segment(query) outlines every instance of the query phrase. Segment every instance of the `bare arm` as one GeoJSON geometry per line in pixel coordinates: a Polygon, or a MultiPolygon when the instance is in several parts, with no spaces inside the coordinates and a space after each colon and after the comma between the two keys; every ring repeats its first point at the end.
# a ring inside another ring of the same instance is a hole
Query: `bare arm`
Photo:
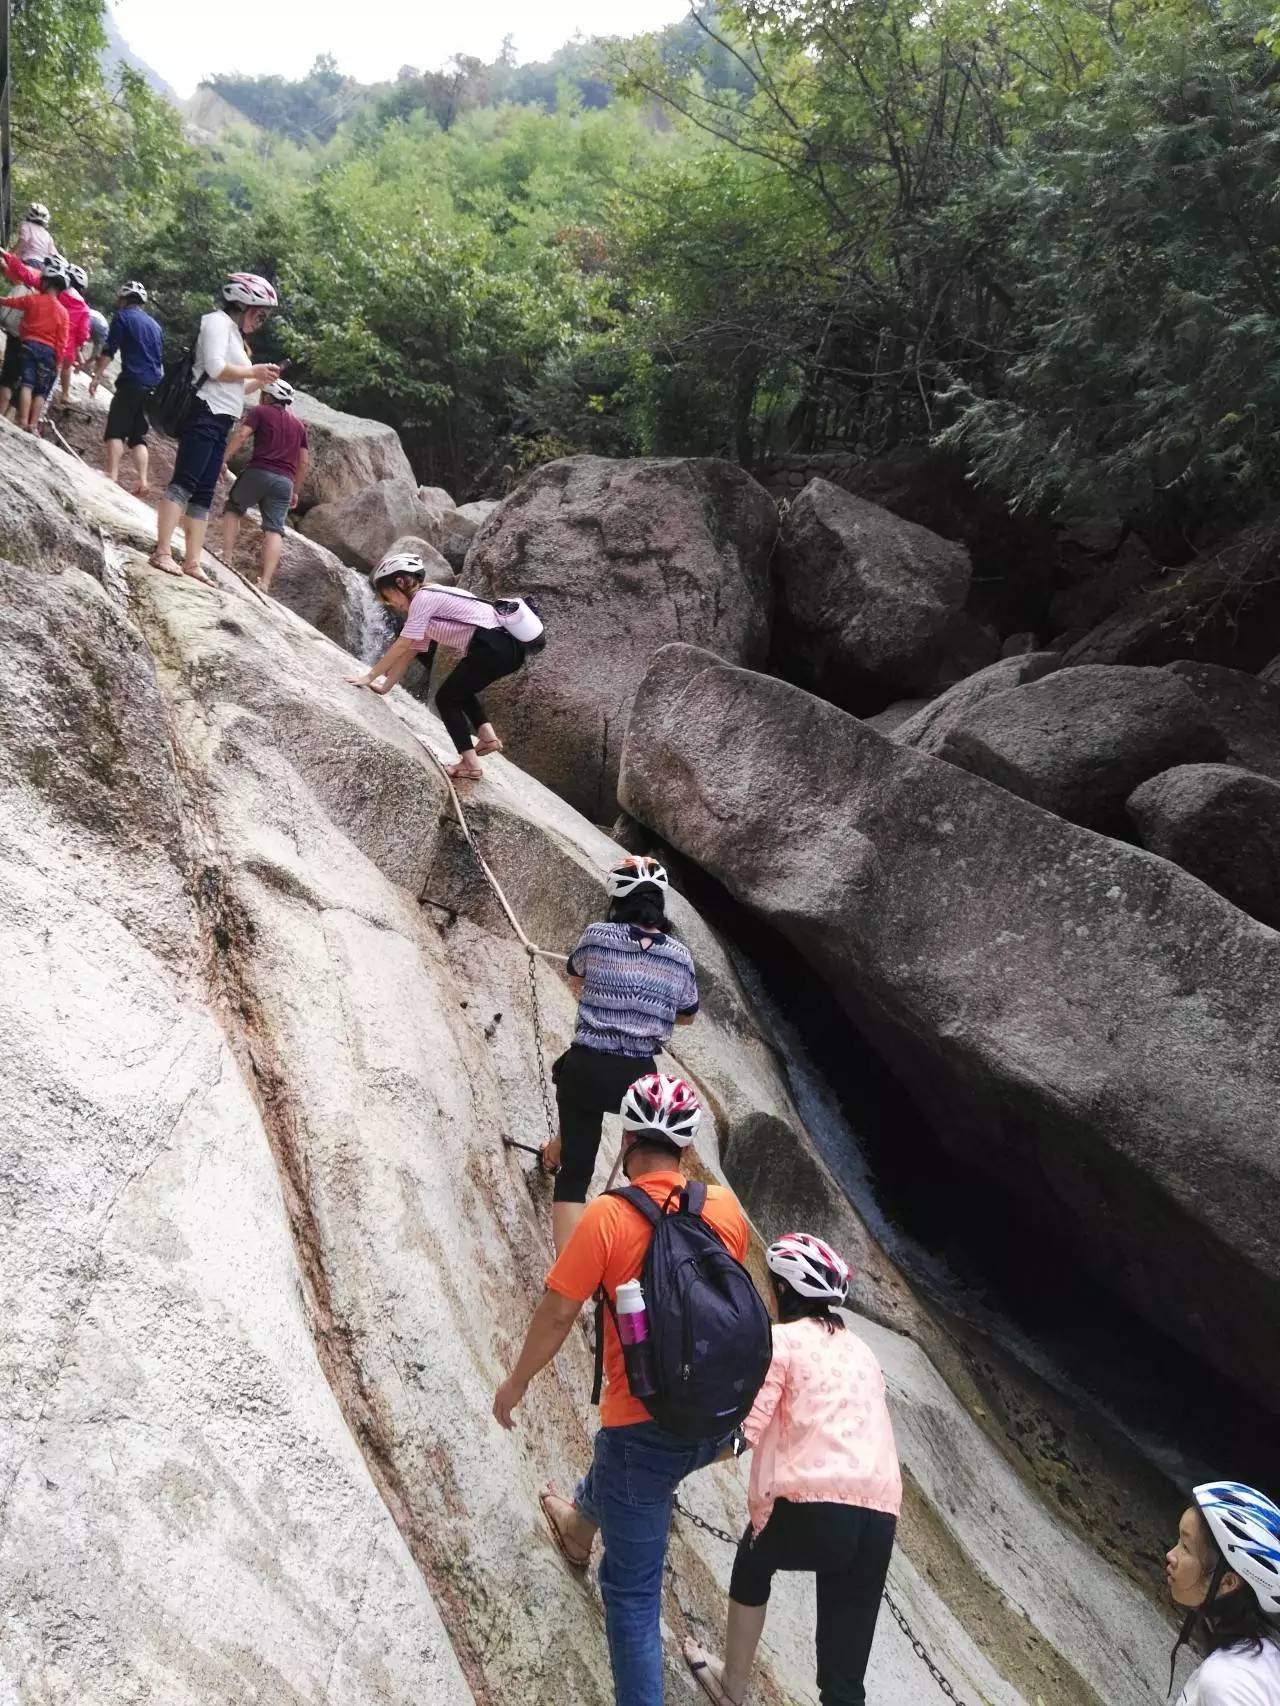
{"type": "Polygon", "coordinates": [[[304,446],[299,453],[297,468],[294,479],[294,488],[292,496],[292,508],[297,508],[300,501],[301,490],[309,467],[310,457],[309,450],[304,446]]]}
{"type": "Polygon", "coordinates": [[[544,1292],[531,1320],[523,1346],[514,1368],[495,1396],[493,1412],[500,1425],[509,1430],[515,1426],[513,1411],[522,1400],[530,1383],[553,1359],[565,1341],[582,1307],[581,1302],[569,1299],[548,1288],[544,1292]]]}
{"type": "Polygon", "coordinates": [[[691,1025],[697,1018],[697,1011],[685,1013],[677,1013],[675,1020],[675,1024],[681,1027],[691,1025]]]}
{"type": "Polygon", "coordinates": [[[381,677],[386,677],[389,686],[396,685],[403,676],[417,651],[416,643],[401,636],[393,641],[384,655],[366,673],[345,678],[351,683],[360,686],[370,686],[381,677]]]}
{"type": "Polygon", "coordinates": [[[585,987],[586,978],[565,971],[566,981],[575,997],[580,999],[585,987]]]}
{"type": "Polygon", "coordinates": [[[230,463],[253,435],[251,427],[242,421],[233,430],[227,443],[224,459],[226,463],[230,463]]]}

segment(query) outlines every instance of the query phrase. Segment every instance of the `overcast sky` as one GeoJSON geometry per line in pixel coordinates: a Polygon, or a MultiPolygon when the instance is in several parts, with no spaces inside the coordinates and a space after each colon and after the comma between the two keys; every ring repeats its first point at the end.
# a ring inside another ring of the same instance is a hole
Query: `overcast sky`
{"type": "Polygon", "coordinates": [[[452,5],[407,0],[260,0],[256,7],[215,4],[198,11],[174,5],[173,0],[114,0],[115,19],[128,44],[185,98],[201,80],[217,72],[276,73],[292,78],[304,73],[319,53],[332,53],[341,70],[365,83],[393,77],[401,66],[438,67],[459,51],[491,61],[510,33],[520,60],[542,60],[580,31],[586,35],[634,34],[672,22],[688,11],[687,0],[464,0],[452,5]]]}

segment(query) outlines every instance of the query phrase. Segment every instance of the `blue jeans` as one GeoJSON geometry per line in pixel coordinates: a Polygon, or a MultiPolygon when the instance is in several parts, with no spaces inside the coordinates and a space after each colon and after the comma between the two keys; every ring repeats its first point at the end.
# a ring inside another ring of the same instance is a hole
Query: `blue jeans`
{"type": "Polygon", "coordinates": [[[604,1550],[599,1572],[617,1706],[663,1706],[663,1659],[660,1626],[660,1609],[664,1564],[675,1490],[685,1477],[711,1463],[729,1439],[692,1444],[648,1422],[597,1431],[592,1466],[575,1491],[574,1506],[600,1529],[604,1550]]]}
{"type": "Polygon", "coordinates": [[[20,382],[22,388],[31,390],[35,398],[47,399],[52,391],[57,371],[57,353],[50,347],[42,343],[23,340],[21,345],[22,359],[20,382]]]}
{"type": "Polygon", "coordinates": [[[227,440],[235,421],[234,416],[213,414],[202,400],[197,399],[180,441],[172,477],[165,496],[180,505],[192,519],[206,519],[216,491],[227,440]]]}

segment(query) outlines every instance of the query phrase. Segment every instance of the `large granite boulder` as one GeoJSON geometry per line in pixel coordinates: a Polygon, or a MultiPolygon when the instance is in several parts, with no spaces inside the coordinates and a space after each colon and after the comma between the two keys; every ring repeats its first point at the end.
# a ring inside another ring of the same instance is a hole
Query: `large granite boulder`
{"type": "Polygon", "coordinates": [[[899,743],[935,754],[940,752],[948,734],[974,709],[988,699],[1029,682],[1040,679],[1058,667],[1060,660],[1057,653],[1029,651],[1003,659],[967,677],[917,710],[907,719],[889,723],[882,718],[871,719],[873,725],[899,743]]]}
{"type": "Polygon", "coordinates": [[[310,462],[300,495],[302,509],[337,502],[357,494],[367,486],[385,479],[398,479],[417,487],[413,470],[395,429],[381,422],[344,413],[302,393],[295,393],[294,412],[308,427],[310,462]]]}
{"type": "Polygon", "coordinates": [[[1210,663],[1182,659],[1167,666],[1167,672],[1188,686],[1202,702],[1210,720],[1226,744],[1226,761],[1280,781],[1280,683],[1267,681],[1249,673],[1210,663]]]}
{"type": "Polygon", "coordinates": [[[435,546],[440,526],[440,514],[424,503],[411,479],[391,478],[373,482],[350,496],[309,509],[299,524],[302,532],[340,557],[345,562],[368,573],[400,535],[416,535],[427,539],[435,546]]]}
{"type": "Polygon", "coordinates": [[[280,562],[271,589],[273,596],[356,658],[372,661],[384,650],[391,631],[387,614],[375,599],[367,577],[343,563],[336,555],[296,531],[286,530],[280,562]]]}
{"type": "Polygon", "coordinates": [[[688,640],[707,646],[733,661],[762,664],[768,648],[771,603],[768,563],[776,532],[776,509],[766,493],[741,469],[723,460],[691,458],[617,461],[584,455],[539,467],[483,524],[466,559],[467,587],[484,595],[533,594],[546,624],[547,648],[515,676],[491,688],[485,699],[511,756],[596,821],[612,821],[622,741],[632,699],[654,650],[672,640],[688,640]]]}
{"type": "MultiPolygon", "coordinates": [[[[972,624],[959,629],[972,573],[966,549],[826,481],[817,478],[806,486],[784,515],[775,562],[777,606],[772,657],[776,671],[855,713],[880,710],[888,701],[936,686],[947,655],[961,640],[973,650],[972,624]]],[[[972,665],[977,668],[999,655],[995,639],[972,665]]]]}
{"type": "Polygon", "coordinates": [[[1153,1321],[1273,1406],[1280,1405],[1280,1364],[1256,1351],[1280,1330],[1280,1125],[1279,937],[1168,862],[1071,824],[955,766],[901,746],[794,686],[739,669],[692,647],[670,647],[656,657],[634,706],[619,789],[626,809],[710,873],[802,953],[954,1150],[1021,1191],[1074,1239],[1082,1259],[1153,1321]]]}
{"type": "Polygon", "coordinates": [[[1274,929],[1280,929],[1280,782],[1234,766],[1210,764],[1176,766],[1142,784],[1128,799],[1128,812],[1143,847],[1183,867],[1246,912],[1274,929]]]}
{"type": "Polygon", "coordinates": [[[1181,679],[1162,670],[1117,666],[1088,666],[1057,670],[1039,680],[981,699],[951,724],[937,749],[939,756],[1075,823],[1106,830],[1123,824],[1124,802],[1135,787],[1155,773],[1181,763],[1216,760],[1226,756],[1226,743],[1200,698],[1181,679]]]}

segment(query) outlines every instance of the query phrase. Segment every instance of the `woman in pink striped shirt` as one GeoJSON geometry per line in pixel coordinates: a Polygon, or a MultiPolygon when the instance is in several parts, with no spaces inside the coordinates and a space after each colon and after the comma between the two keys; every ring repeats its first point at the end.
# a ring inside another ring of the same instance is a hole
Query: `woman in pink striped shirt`
{"type": "Polygon", "coordinates": [[[691,1640],[685,1642],[685,1658],[704,1692],[718,1706],[743,1706],[757,1644],[763,1631],[773,1574],[778,1570],[814,1572],[817,1586],[817,1678],[822,1706],[866,1706],[864,1681],[900,1509],[903,1488],[881,1370],[875,1355],[835,1311],[847,1296],[851,1270],[829,1244],[809,1234],[791,1233],[767,1249],[779,1324],[773,1332],[773,1362],[741,1433],[753,1453],[748,1499],[750,1516],[732,1571],[725,1657],[721,1665],[691,1640]]]}
{"type": "Polygon", "coordinates": [[[380,602],[405,618],[399,636],[366,674],[346,677],[352,684],[385,694],[402,679],[414,657],[437,644],[464,654],[437,693],[436,708],[460,758],[447,772],[455,780],[480,780],[483,774],[480,757],[502,751],[502,744],[478,696],[481,689],[521,668],[525,657],[525,645],[502,627],[493,605],[459,590],[424,583],[427,569],[420,556],[403,553],[384,558],[370,578],[380,602]]]}

